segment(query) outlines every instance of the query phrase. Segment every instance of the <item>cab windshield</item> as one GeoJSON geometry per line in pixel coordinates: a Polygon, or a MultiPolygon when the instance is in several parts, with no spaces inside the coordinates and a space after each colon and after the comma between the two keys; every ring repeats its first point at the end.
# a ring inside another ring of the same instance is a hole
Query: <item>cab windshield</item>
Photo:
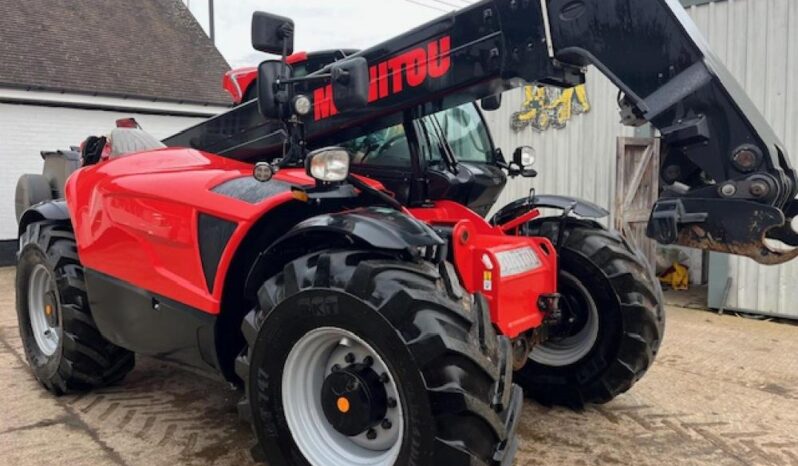
{"type": "MultiPolygon", "coordinates": [[[[453,159],[465,162],[488,163],[493,161],[492,148],[488,134],[481,116],[473,104],[469,103],[418,119],[414,123],[418,134],[420,151],[430,166],[434,166],[444,164],[448,153],[453,159]]],[[[353,164],[390,167],[409,167],[411,163],[409,145],[404,125],[398,124],[350,140],[340,144],[353,154],[353,164]]]]}

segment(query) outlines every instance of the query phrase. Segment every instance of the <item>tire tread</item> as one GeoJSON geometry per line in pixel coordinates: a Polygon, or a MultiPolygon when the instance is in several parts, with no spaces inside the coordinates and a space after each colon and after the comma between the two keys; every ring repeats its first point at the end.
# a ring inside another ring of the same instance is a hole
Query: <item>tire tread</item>
{"type": "MultiPolygon", "coordinates": [[[[605,229],[596,222],[571,219],[567,223],[560,255],[578,258],[580,263],[590,263],[604,279],[611,294],[616,302],[621,318],[621,330],[616,352],[611,360],[598,362],[604,366],[593,376],[586,381],[576,377],[558,376],[543,373],[528,364],[516,377],[527,393],[545,404],[559,404],[581,409],[586,403],[606,403],[627,390],[643,376],[653,362],[660,345],[664,331],[665,320],[662,292],[657,280],[643,255],[618,233],[605,229]]],[[[535,220],[526,228],[526,235],[547,237],[555,241],[559,234],[560,218],[535,220]]]]}
{"type": "MultiPolygon", "coordinates": [[[[107,341],[100,333],[88,308],[88,299],[82,266],[79,260],[75,238],[70,226],[62,223],[37,222],[29,225],[21,240],[21,255],[28,248],[37,248],[47,259],[54,272],[60,298],[60,309],[62,316],[62,354],[58,369],[48,378],[40,381],[49,390],[57,395],[110,385],[122,379],[134,367],[134,354],[107,341]]],[[[32,361],[30,344],[26,344],[26,356],[32,361]]]]}
{"type": "MultiPolygon", "coordinates": [[[[437,267],[425,262],[414,263],[398,261],[375,251],[322,251],[296,260],[286,265],[281,273],[266,281],[258,292],[259,307],[245,317],[242,329],[249,345],[236,360],[235,371],[249,389],[251,348],[267,315],[284,297],[313,286],[337,288],[370,303],[393,325],[404,340],[425,380],[430,399],[437,402],[433,411],[437,419],[456,419],[461,423],[474,424],[472,429],[453,429],[461,436],[454,438],[436,437],[436,450],[448,464],[494,464],[492,457],[495,450],[507,440],[503,419],[513,385],[508,341],[493,330],[486,307],[475,303],[461,287],[453,267],[445,262],[437,267]],[[488,452],[483,446],[487,444],[494,445],[488,452]],[[485,432],[490,432],[491,439],[485,439],[485,432]],[[468,380],[462,380],[463,374],[467,374],[468,380]],[[480,445],[472,450],[468,445],[480,445]]],[[[248,423],[253,416],[246,395],[238,407],[240,417],[248,423]]],[[[263,451],[259,444],[255,450],[263,451]]]]}

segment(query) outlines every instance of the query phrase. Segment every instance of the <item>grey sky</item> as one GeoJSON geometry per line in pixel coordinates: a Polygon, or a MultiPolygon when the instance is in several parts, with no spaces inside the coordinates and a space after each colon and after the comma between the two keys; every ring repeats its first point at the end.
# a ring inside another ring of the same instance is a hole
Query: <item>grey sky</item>
{"type": "MultiPolygon", "coordinates": [[[[454,9],[451,5],[467,5],[475,0],[352,0],[215,0],[216,34],[216,45],[232,67],[256,65],[265,55],[254,51],[250,44],[250,24],[252,12],[258,10],[274,13],[292,18],[295,23],[295,51],[309,51],[336,48],[365,48],[390,38],[454,9]],[[428,4],[428,8],[417,3],[428,4]]],[[[204,28],[208,28],[208,0],[183,0],[204,28]]]]}

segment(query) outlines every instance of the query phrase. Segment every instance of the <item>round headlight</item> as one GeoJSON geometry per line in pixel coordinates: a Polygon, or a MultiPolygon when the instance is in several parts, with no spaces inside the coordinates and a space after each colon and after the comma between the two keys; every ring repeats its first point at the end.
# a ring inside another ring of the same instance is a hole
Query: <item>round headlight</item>
{"type": "Polygon", "coordinates": [[[310,99],[305,95],[300,94],[293,98],[293,106],[294,112],[298,115],[303,116],[308,114],[311,110],[312,105],[310,99]]]}
{"type": "Polygon", "coordinates": [[[253,177],[257,180],[261,182],[265,182],[269,181],[272,177],[274,173],[272,166],[267,162],[258,162],[255,166],[253,172],[253,177]]]}
{"type": "Polygon", "coordinates": [[[349,173],[350,155],[347,150],[339,147],[331,147],[316,150],[307,155],[306,162],[306,170],[308,175],[319,181],[328,182],[339,182],[345,180],[349,173]]]}

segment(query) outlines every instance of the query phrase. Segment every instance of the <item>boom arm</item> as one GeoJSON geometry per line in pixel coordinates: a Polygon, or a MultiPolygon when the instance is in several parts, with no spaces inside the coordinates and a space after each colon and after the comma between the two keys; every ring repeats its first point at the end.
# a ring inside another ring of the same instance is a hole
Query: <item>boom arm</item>
{"type": "MultiPolygon", "coordinates": [[[[306,135],[311,140],[365,126],[379,117],[406,112],[418,117],[498,93],[530,81],[568,87],[583,82],[585,66],[592,64],[614,82],[624,96],[619,100],[625,125],[638,125],[649,122],[661,131],[664,150],[660,174],[665,188],[652,211],[647,234],[663,243],[674,243],[747,256],[763,263],[781,263],[798,255],[798,249],[788,252],[773,251],[765,243],[765,236],[798,247],[798,236],[788,223],[798,211],[795,200],[798,183],[781,142],[724,66],[714,57],[677,0],[485,0],[438,19],[360,53],[370,64],[371,88],[368,106],[360,110],[338,114],[332,102],[332,90],[327,86],[305,89],[313,95],[314,110],[305,123],[306,135]]],[[[279,149],[283,139],[274,123],[258,118],[255,103],[250,103],[167,140],[168,145],[190,145],[240,159],[255,159],[279,149]]]]}

